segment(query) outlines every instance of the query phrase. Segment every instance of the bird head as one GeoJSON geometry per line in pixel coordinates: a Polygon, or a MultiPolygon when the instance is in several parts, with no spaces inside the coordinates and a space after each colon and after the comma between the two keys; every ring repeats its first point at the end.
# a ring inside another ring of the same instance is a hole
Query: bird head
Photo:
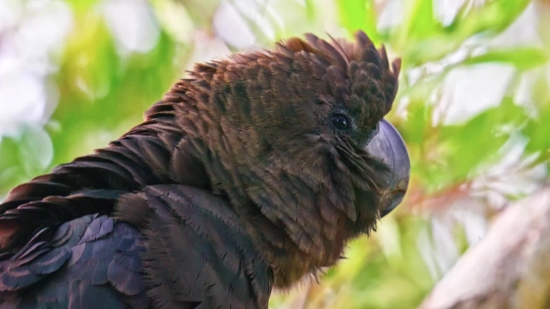
{"type": "Polygon", "coordinates": [[[239,215],[250,218],[267,245],[288,251],[291,246],[312,257],[316,265],[329,264],[339,257],[346,240],[362,232],[368,232],[375,228],[377,219],[386,214],[400,203],[407,188],[410,168],[406,147],[396,129],[382,118],[391,110],[397,89],[400,60],[395,60],[390,66],[383,46],[379,51],[363,31],[355,34],[355,42],[334,39],[330,42],[308,33],[304,39],[294,38],[278,43],[272,51],[238,54],[229,58],[196,65],[189,78],[178,82],[165,97],[166,102],[177,103],[177,122],[188,134],[188,139],[202,160],[214,191],[227,196],[239,215]]]}

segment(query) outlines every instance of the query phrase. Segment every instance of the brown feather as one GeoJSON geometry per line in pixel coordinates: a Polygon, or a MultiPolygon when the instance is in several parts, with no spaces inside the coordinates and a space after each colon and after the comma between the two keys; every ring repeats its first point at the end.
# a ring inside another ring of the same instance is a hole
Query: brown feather
{"type": "MultiPolygon", "coordinates": [[[[384,164],[372,158],[364,149],[376,125],[391,109],[396,92],[400,61],[395,59],[390,68],[385,48],[377,50],[366,34],[358,31],[353,42],[333,39],[329,42],[307,33],[306,39],[292,38],[280,43],[271,51],[240,54],[230,58],[195,65],[188,78],[179,80],[165,96],[145,113],[145,121],[105,148],[54,169],[51,174],[39,177],[14,189],[0,207],[0,253],[13,254],[25,244],[39,228],[58,224],[86,214],[112,214],[115,206],[118,218],[141,228],[151,242],[149,247],[158,250],[177,245],[178,237],[187,237],[190,226],[175,224],[171,215],[158,212],[163,209],[177,209],[180,200],[167,200],[172,195],[151,197],[151,185],[185,185],[205,190],[223,199],[238,219],[237,228],[242,229],[274,273],[274,285],[287,287],[306,275],[337,262],[347,241],[359,233],[373,230],[380,215],[380,190],[384,188],[380,176],[388,170],[384,164]],[[344,113],[349,116],[354,130],[339,133],[330,123],[331,114],[344,113]],[[154,216],[147,211],[150,199],[167,205],[156,207],[154,216]],[[159,230],[176,233],[169,238],[159,230]],[[151,226],[157,226],[159,231],[152,231],[151,226]],[[149,192],[145,200],[142,192],[149,192]]],[[[150,274],[160,285],[171,281],[168,273],[150,274]]],[[[180,296],[159,287],[154,293],[173,300],[180,296]]],[[[216,217],[224,212],[214,208],[207,211],[216,217]]],[[[186,253],[180,247],[173,257],[186,253]]]]}

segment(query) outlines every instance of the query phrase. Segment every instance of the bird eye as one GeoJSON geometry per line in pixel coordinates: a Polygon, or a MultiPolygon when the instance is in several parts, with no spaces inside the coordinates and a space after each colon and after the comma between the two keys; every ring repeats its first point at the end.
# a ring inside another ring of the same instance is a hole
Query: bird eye
{"type": "Polygon", "coordinates": [[[350,122],[347,116],[346,116],[342,114],[336,114],[331,117],[331,119],[332,125],[338,130],[344,131],[349,129],[350,127],[350,122]]]}

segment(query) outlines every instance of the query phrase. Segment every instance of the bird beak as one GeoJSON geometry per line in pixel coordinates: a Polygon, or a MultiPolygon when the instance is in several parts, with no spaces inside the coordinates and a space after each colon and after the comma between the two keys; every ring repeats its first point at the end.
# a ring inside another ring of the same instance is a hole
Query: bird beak
{"type": "Polygon", "coordinates": [[[389,213],[401,203],[407,190],[410,176],[410,160],[406,146],[401,136],[395,127],[386,120],[382,120],[379,124],[379,131],[374,137],[365,149],[373,156],[381,160],[389,166],[390,172],[386,179],[388,188],[382,195],[382,203],[381,218],[389,213]]]}

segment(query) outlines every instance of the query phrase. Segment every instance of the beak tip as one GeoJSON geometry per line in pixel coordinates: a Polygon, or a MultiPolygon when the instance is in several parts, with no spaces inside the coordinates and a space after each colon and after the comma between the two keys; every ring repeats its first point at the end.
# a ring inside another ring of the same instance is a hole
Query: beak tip
{"type": "Polygon", "coordinates": [[[390,167],[390,173],[388,179],[388,189],[383,195],[384,197],[382,201],[385,205],[381,211],[381,217],[385,216],[398,206],[402,202],[408,187],[410,175],[410,160],[406,145],[403,140],[397,129],[386,120],[380,121],[380,129],[378,133],[367,147],[367,151],[377,158],[383,161],[390,167]]]}

